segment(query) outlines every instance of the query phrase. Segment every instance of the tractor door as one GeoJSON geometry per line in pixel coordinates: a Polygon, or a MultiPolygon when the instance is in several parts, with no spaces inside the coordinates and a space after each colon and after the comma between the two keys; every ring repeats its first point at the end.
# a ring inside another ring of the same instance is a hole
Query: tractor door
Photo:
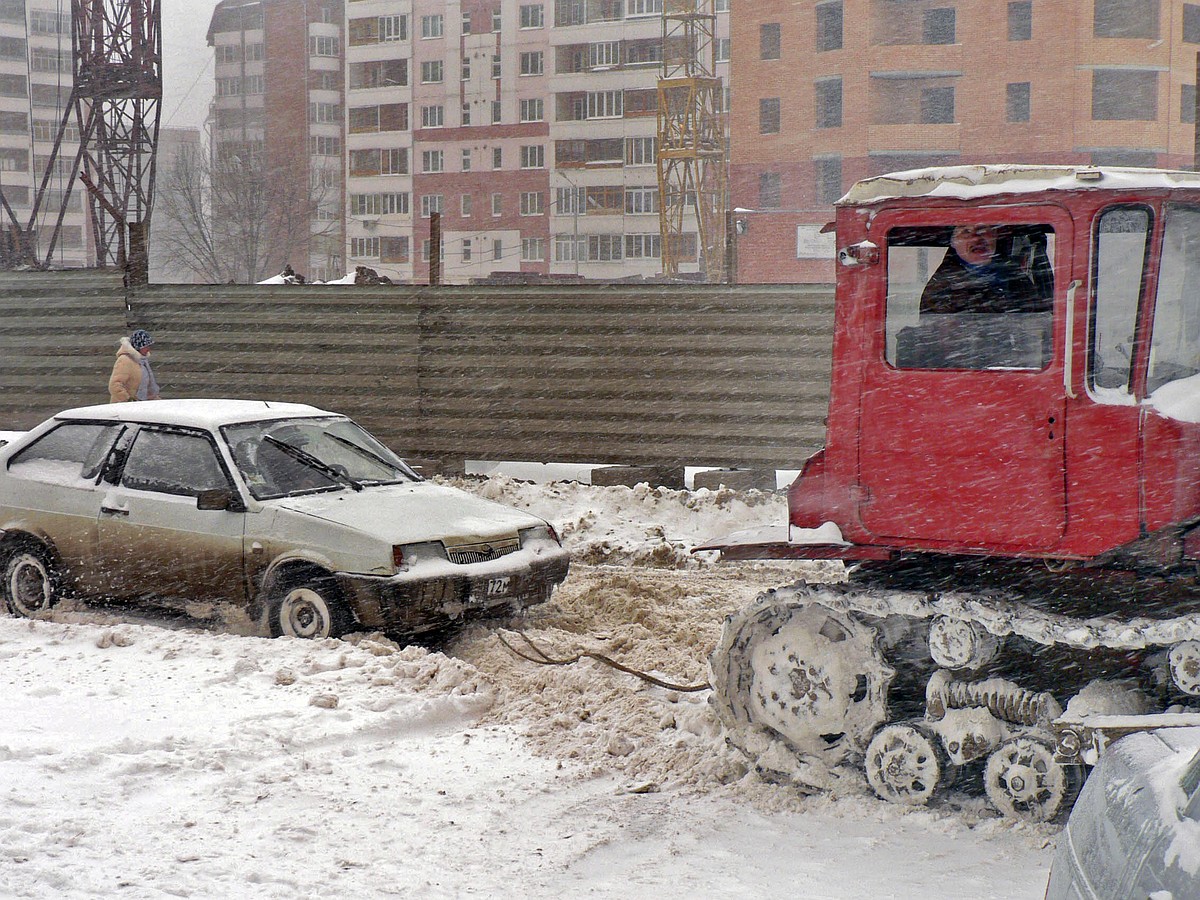
{"type": "Polygon", "coordinates": [[[862,522],[879,538],[901,539],[913,547],[948,550],[1003,549],[1034,552],[1056,544],[1066,526],[1064,456],[1065,396],[1062,347],[1072,243],[1071,219],[1064,208],[1040,206],[881,212],[872,223],[872,234],[883,236],[882,275],[865,317],[872,344],[864,372],[859,447],[862,522]]]}

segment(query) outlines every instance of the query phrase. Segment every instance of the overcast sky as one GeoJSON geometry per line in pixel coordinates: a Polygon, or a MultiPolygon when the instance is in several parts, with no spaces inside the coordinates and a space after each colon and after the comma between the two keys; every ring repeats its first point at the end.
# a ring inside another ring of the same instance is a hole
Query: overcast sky
{"type": "Polygon", "coordinates": [[[164,92],[161,123],[163,127],[202,126],[214,88],[211,51],[206,44],[207,29],[216,0],[162,0],[163,62],[164,92]]]}

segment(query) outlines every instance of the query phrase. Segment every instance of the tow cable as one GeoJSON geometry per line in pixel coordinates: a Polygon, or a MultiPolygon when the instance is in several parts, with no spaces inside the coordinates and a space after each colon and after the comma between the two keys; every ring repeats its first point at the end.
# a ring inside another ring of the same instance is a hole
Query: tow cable
{"type": "Polygon", "coordinates": [[[515,634],[528,645],[531,655],[514,646],[507,640],[503,634],[497,633],[498,640],[514,655],[537,665],[554,666],[564,666],[576,663],[586,658],[592,659],[621,672],[631,675],[656,686],[669,690],[688,693],[708,690],[712,687],[706,682],[693,685],[681,685],[665,681],[650,674],[626,666],[605,655],[591,651],[580,651],[575,655],[568,658],[553,658],[521,630],[515,630],[515,634]]]}

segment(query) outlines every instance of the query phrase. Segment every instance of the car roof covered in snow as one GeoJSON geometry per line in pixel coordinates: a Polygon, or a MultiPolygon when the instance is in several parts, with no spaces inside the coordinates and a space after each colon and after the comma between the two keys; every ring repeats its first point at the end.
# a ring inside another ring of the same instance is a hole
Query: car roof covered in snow
{"type": "Polygon", "coordinates": [[[910,197],[937,197],[966,200],[1005,194],[1084,189],[1109,190],[1145,190],[1189,188],[1200,190],[1200,173],[1173,170],[1125,167],[1092,166],[964,165],[909,170],[882,175],[858,181],[838,202],[838,206],[853,206],[877,203],[891,199],[910,197]]]}
{"type": "Polygon", "coordinates": [[[70,409],[55,415],[56,419],[73,419],[104,420],[203,427],[211,429],[221,425],[243,422],[285,418],[298,418],[334,414],[309,405],[283,402],[221,399],[172,399],[140,402],[107,404],[70,409]]]}

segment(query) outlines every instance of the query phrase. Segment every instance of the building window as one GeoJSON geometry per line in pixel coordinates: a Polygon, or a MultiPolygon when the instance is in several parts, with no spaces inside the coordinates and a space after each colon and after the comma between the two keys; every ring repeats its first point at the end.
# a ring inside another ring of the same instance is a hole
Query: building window
{"type": "Polygon", "coordinates": [[[491,76],[493,79],[497,79],[501,78],[502,70],[502,58],[500,53],[495,53],[492,57],[492,67],[491,76]]]}
{"type": "Polygon", "coordinates": [[[310,122],[317,124],[337,124],[341,122],[341,108],[339,104],[331,103],[314,102],[309,104],[310,110],[310,122]]]}
{"type": "Polygon", "coordinates": [[[1026,41],[1032,39],[1032,0],[1020,0],[1020,2],[1009,2],[1007,9],[1007,36],[1009,41],[1026,41]]]}
{"type": "Polygon", "coordinates": [[[380,195],[381,201],[381,214],[387,215],[398,214],[406,215],[410,212],[409,201],[409,195],[406,191],[397,193],[384,193],[380,195]]]}
{"type": "Polygon", "coordinates": [[[765,60],[774,59],[779,59],[781,54],[781,23],[765,23],[760,25],[760,58],[765,60]]]}
{"type": "Polygon", "coordinates": [[[659,212],[657,188],[628,188],[625,192],[625,213],[630,214],[650,214],[659,212]]]}
{"type": "Polygon", "coordinates": [[[1152,121],[1157,118],[1157,96],[1158,72],[1129,69],[1095,69],[1093,73],[1092,106],[1092,119],[1097,120],[1135,120],[1152,121]]]}
{"type": "Polygon", "coordinates": [[[520,196],[520,214],[523,216],[532,216],[543,215],[544,211],[544,192],[522,192],[520,196]]]}
{"type": "Polygon", "coordinates": [[[470,80],[471,74],[471,63],[469,57],[463,57],[461,61],[460,74],[460,80],[465,81],[470,80]]]}
{"type": "Polygon", "coordinates": [[[544,27],[544,6],[541,4],[524,4],[519,7],[519,27],[523,29],[536,29],[544,27]]]}
{"type": "Polygon", "coordinates": [[[470,102],[463,102],[461,110],[461,124],[468,127],[471,123],[471,106],[470,102]]]}
{"type": "Polygon", "coordinates": [[[1181,88],[1180,101],[1181,99],[1180,116],[1180,123],[1195,124],[1196,120],[1196,85],[1183,84],[1181,88]]]}
{"type": "Polygon", "coordinates": [[[387,175],[407,175],[409,172],[407,148],[390,148],[381,151],[381,169],[380,174],[387,175]]]}
{"type": "Polygon", "coordinates": [[[379,194],[350,194],[350,212],[352,216],[376,216],[380,215],[380,211],[381,203],[379,194]]]}
{"type": "Polygon", "coordinates": [[[625,140],[625,164],[632,166],[648,166],[657,164],[656,151],[656,139],[652,137],[632,137],[625,140]]]}
{"type": "Polygon", "coordinates": [[[609,90],[608,91],[588,92],[587,97],[587,111],[586,115],[587,119],[610,118],[620,118],[623,114],[623,90],[609,90]]]}
{"type": "Polygon", "coordinates": [[[782,207],[782,191],[781,174],[773,172],[760,173],[759,180],[759,207],[765,209],[776,209],[782,207]]]}
{"type": "Polygon", "coordinates": [[[438,173],[444,171],[444,154],[442,150],[427,150],[422,152],[422,171],[425,173],[438,173]]]}
{"type": "Polygon", "coordinates": [[[410,253],[408,236],[380,237],[380,259],[385,262],[408,263],[410,253]]]}
{"type": "Polygon", "coordinates": [[[519,74],[523,76],[531,76],[543,74],[544,57],[543,52],[539,51],[523,52],[519,54],[519,74]]]}
{"type": "Polygon", "coordinates": [[[823,52],[841,49],[843,45],[843,5],[841,0],[834,2],[823,3],[815,7],[816,19],[816,44],[815,49],[819,52],[823,52]]]}
{"type": "Polygon", "coordinates": [[[1006,87],[1006,122],[1030,122],[1030,110],[1031,82],[1021,82],[1019,83],[1008,83],[1006,87]]]}
{"type": "Polygon", "coordinates": [[[437,194],[421,195],[421,217],[428,218],[434,213],[442,213],[443,195],[437,194]]]}
{"type": "Polygon", "coordinates": [[[339,54],[339,41],[337,37],[329,36],[312,35],[310,38],[310,54],[314,56],[323,57],[337,57],[339,54]]]}
{"type": "Polygon", "coordinates": [[[1200,43],[1200,5],[1196,4],[1187,3],[1183,5],[1183,41],[1189,43],[1200,43]]]}
{"type": "Polygon", "coordinates": [[[497,217],[502,215],[502,194],[498,193],[491,193],[491,211],[492,215],[497,217]]]}
{"type": "Polygon", "coordinates": [[[931,87],[921,89],[920,102],[920,123],[925,124],[946,124],[955,122],[955,87],[931,87]]]}
{"type": "Polygon", "coordinates": [[[955,43],[956,12],[954,8],[933,8],[925,11],[923,15],[923,44],[951,44],[955,43]]]}
{"type": "Polygon", "coordinates": [[[815,83],[815,126],[821,128],[841,127],[842,123],[842,78],[824,78],[815,83]]]}
{"type": "Polygon", "coordinates": [[[470,10],[463,10],[461,18],[461,31],[463,35],[468,35],[472,33],[472,18],[470,10]]]}
{"type": "Polygon", "coordinates": [[[759,126],[761,134],[770,134],[779,133],[781,121],[780,98],[762,98],[760,102],[760,121],[759,126]]]}
{"type": "Polygon", "coordinates": [[[730,58],[731,39],[727,38],[715,38],[715,62],[728,62],[730,58]]]}
{"type": "Polygon", "coordinates": [[[661,258],[661,240],[659,234],[642,233],[644,234],[625,234],[624,256],[628,259],[656,259],[661,258]]]}
{"type": "Polygon", "coordinates": [[[472,152],[470,148],[463,148],[461,151],[461,171],[468,172],[472,170],[472,152]]]}
{"type": "Polygon", "coordinates": [[[519,100],[520,122],[539,122],[544,120],[544,102],[542,98],[533,98],[519,100]]]}
{"type": "Polygon", "coordinates": [[[340,156],[341,150],[341,141],[339,137],[325,136],[313,136],[311,139],[311,150],[313,155],[320,156],[340,156]]]}
{"type": "Polygon", "coordinates": [[[610,69],[620,64],[620,41],[607,41],[588,44],[588,68],[593,69],[610,69]]]}
{"type": "Polygon", "coordinates": [[[427,15],[421,17],[421,38],[426,39],[439,38],[443,36],[443,16],[439,14],[427,15]]]}
{"type": "Polygon", "coordinates": [[[1121,38],[1158,39],[1160,35],[1160,0],[1094,0],[1094,36],[1102,38],[1121,38]]]}
{"type": "Polygon", "coordinates": [[[492,33],[499,33],[502,29],[502,10],[499,5],[492,11],[492,33]]]}
{"type": "Polygon", "coordinates": [[[626,17],[631,18],[662,15],[662,0],[628,0],[628,5],[626,17]]]}
{"type": "Polygon", "coordinates": [[[471,262],[473,251],[473,244],[472,239],[463,239],[461,245],[461,260],[464,262],[471,262]]]}
{"type": "Polygon", "coordinates": [[[522,243],[521,258],[522,262],[540,262],[545,259],[544,238],[523,238],[522,243]]]}
{"type": "Polygon", "coordinates": [[[356,237],[351,239],[351,248],[350,255],[355,258],[378,258],[380,254],[380,239],[377,237],[356,237]]]}
{"type": "Polygon", "coordinates": [[[443,60],[428,60],[421,63],[421,79],[422,83],[439,83],[443,82],[443,60]]]}
{"type": "Polygon", "coordinates": [[[444,107],[440,105],[422,107],[422,127],[428,128],[444,126],[444,107]]]}
{"type": "Polygon", "coordinates": [[[540,169],[545,167],[545,150],[544,145],[529,145],[520,147],[520,164],[522,169],[540,169]]]}
{"type": "Polygon", "coordinates": [[[407,16],[402,15],[379,16],[378,22],[379,34],[379,41],[384,42],[406,41],[408,36],[407,16]]]}
{"type": "Polygon", "coordinates": [[[622,259],[623,235],[619,234],[601,234],[597,235],[588,235],[587,240],[587,254],[586,258],[590,261],[618,261],[622,259]]]}
{"type": "Polygon", "coordinates": [[[500,261],[503,257],[503,244],[502,239],[493,239],[492,244],[492,261],[500,261]]]}
{"type": "Polygon", "coordinates": [[[460,200],[460,213],[463,218],[468,218],[472,216],[473,206],[473,198],[471,194],[462,194],[460,200]]]}
{"type": "Polygon", "coordinates": [[[814,159],[815,187],[815,195],[817,203],[825,205],[833,205],[842,195],[842,161],[841,156],[835,157],[823,157],[814,159]]]}
{"type": "Polygon", "coordinates": [[[493,100],[491,103],[491,118],[492,124],[500,124],[502,119],[502,101],[498,100],[493,100]]]}

